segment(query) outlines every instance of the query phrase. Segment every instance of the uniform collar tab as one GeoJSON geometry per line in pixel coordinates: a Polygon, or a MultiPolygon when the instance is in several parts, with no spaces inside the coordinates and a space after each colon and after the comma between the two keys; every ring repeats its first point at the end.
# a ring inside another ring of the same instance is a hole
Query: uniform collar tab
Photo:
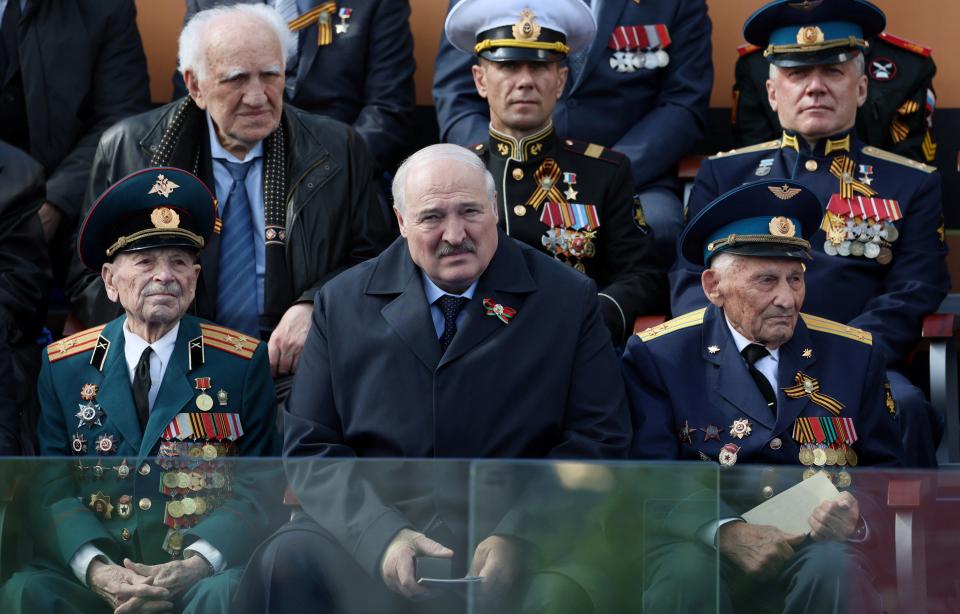
{"type": "Polygon", "coordinates": [[[549,147],[550,142],[555,138],[555,133],[551,122],[535,133],[517,140],[510,136],[496,130],[491,125],[489,129],[490,139],[490,148],[494,155],[502,157],[525,161],[535,158],[543,154],[549,147]]]}

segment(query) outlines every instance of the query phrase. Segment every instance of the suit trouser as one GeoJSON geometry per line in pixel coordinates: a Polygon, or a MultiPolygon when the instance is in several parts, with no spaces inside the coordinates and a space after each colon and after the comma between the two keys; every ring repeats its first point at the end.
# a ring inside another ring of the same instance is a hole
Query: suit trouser
{"type": "MultiPolygon", "coordinates": [[[[12,575],[0,590],[0,610],[6,614],[46,612],[60,614],[74,613],[85,614],[100,612],[108,613],[114,611],[101,597],[79,582],[70,570],[62,570],[36,565],[31,565],[12,575]]],[[[226,614],[231,612],[230,603],[241,576],[239,569],[229,569],[223,572],[202,580],[186,591],[176,604],[176,611],[186,614],[226,614]]]]}
{"type": "Polygon", "coordinates": [[[646,554],[643,602],[645,612],[655,613],[662,612],[706,614],[710,613],[729,614],[736,612],[782,612],[786,614],[823,614],[882,613],[879,595],[872,588],[873,577],[866,555],[847,543],[809,541],[797,548],[793,557],[780,571],[769,578],[759,579],[748,578],[729,561],[700,542],[670,542],[652,549],[646,554]]]}

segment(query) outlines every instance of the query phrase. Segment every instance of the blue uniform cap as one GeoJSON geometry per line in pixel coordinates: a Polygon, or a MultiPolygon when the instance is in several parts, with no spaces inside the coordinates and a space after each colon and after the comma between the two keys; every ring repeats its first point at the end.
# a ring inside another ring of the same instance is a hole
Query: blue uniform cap
{"type": "Polygon", "coordinates": [[[789,180],[770,180],[751,183],[731,190],[715,199],[688,223],[680,237],[680,247],[683,257],[693,264],[707,266],[714,255],[724,252],[748,256],[811,259],[809,239],[818,227],[823,215],[822,203],[814,193],[802,184],[789,180]]]}
{"type": "Polygon", "coordinates": [[[216,218],[216,201],[207,186],[193,174],[176,168],[159,167],[145,169],[128,175],[111,186],[99,197],[87,215],[78,236],[78,250],[81,261],[90,269],[99,272],[104,262],[111,261],[116,253],[168,246],[202,249],[213,232],[216,218]]]}
{"type": "Polygon", "coordinates": [[[493,2],[486,0],[461,0],[450,11],[445,22],[445,34],[452,45],[462,51],[494,61],[528,61],[553,62],[563,60],[568,54],[587,48],[595,36],[597,27],[592,11],[580,0],[500,0],[493,2]]]}
{"type": "Polygon", "coordinates": [[[747,41],[765,49],[764,55],[773,64],[783,67],[842,63],[852,58],[868,46],[867,40],[881,32],[885,26],[885,15],[879,8],[865,0],[775,0],[758,9],[745,23],[743,33],[747,41]]]}

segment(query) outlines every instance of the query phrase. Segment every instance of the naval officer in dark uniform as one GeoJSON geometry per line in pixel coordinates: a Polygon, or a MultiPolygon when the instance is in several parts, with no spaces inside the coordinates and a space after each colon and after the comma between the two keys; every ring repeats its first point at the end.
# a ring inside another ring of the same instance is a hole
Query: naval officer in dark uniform
{"type": "Polygon", "coordinates": [[[665,279],[655,262],[654,240],[643,213],[642,205],[634,196],[628,158],[600,145],[571,140],[555,133],[551,118],[557,101],[563,93],[569,69],[564,64],[567,55],[588,47],[597,29],[592,13],[580,0],[520,1],[501,2],[494,7],[479,0],[463,0],[451,9],[444,28],[449,42],[463,52],[478,55],[478,63],[472,67],[475,88],[490,106],[489,142],[473,146],[497,181],[500,226],[510,236],[538,248],[592,278],[599,287],[604,319],[616,344],[621,344],[630,333],[636,315],[654,313],[665,307],[665,279]]]}
{"type": "MultiPolygon", "coordinates": [[[[857,110],[866,100],[868,84],[862,53],[866,40],[883,30],[886,18],[878,8],[863,0],[839,0],[819,4],[776,1],[763,6],[745,23],[745,39],[762,47],[773,66],[767,86],[769,104],[776,111],[784,131],[777,140],[713,156],[700,167],[688,206],[691,217],[721,193],[747,182],[775,177],[797,179],[816,193],[825,209],[819,229],[811,239],[814,260],[809,272],[810,291],[805,305],[808,312],[869,331],[885,357],[894,396],[900,409],[907,466],[935,466],[935,451],[942,432],[942,417],[900,371],[903,362],[920,337],[922,316],[936,311],[950,286],[943,232],[940,177],[934,168],[864,144],[853,133],[857,110]]],[[[703,305],[705,300],[699,285],[699,268],[678,261],[671,273],[671,311],[677,315],[703,305]]]]}
{"type": "Polygon", "coordinates": [[[108,189],[92,207],[79,235],[78,251],[85,266],[101,273],[109,298],[122,304],[125,316],[51,344],[44,354],[38,388],[41,408],[38,436],[41,455],[75,458],[42,464],[30,480],[30,530],[39,555],[11,577],[0,592],[0,610],[7,612],[69,612],[140,611],[225,612],[248,554],[268,530],[266,511],[282,494],[263,487],[268,475],[228,460],[236,456],[269,456],[278,453],[279,443],[274,420],[276,402],[264,342],[185,314],[193,299],[199,271],[198,253],[215,231],[215,202],[207,187],[192,174],[173,168],[150,168],[132,174],[108,189]]]}
{"type": "Polygon", "coordinates": [[[808,240],[821,222],[821,205],[812,191],[796,181],[780,180],[751,183],[722,195],[691,220],[680,240],[683,258],[704,267],[700,288],[711,304],[639,333],[628,341],[622,365],[635,428],[632,455],[637,458],[718,462],[721,468],[715,488],[719,488],[719,513],[716,495],[698,508],[689,501],[680,501],[669,518],[675,537],[649,548],[644,561],[650,571],[643,599],[647,611],[682,612],[711,611],[728,613],[759,602],[785,612],[881,612],[868,560],[858,549],[882,535],[883,511],[851,465],[899,467],[901,450],[896,408],[886,387],[883,359],[869,332],[799,311],[805,296],[804,261],[810,260],[808,240]],[[839,489],[834,500],[823,500],[798,527],[786,528],[740,518],[747,511],[793,485],[822,473],[839,489]],[[762,471],[742,465],[768,465],[762,471]]]}

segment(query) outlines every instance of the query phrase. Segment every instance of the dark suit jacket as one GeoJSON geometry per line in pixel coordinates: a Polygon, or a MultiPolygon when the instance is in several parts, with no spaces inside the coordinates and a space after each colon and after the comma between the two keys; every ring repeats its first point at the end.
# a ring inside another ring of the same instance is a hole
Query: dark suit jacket
{"type": "MultiPolygon", "coordinates": [[[[318,27],[315,23],[299,32],[299,59],[297,67],[297,85],[289,102],[307,111],[331,117],[352,126],[360,134],[379,170],[392,172],[409,151],[412,134],[412,116],[415,105],[413,39],[409,24],[410,8],[408,0],[352,0],[337,6],[351,9],[346,33],[333,32],[333,43],[319,48],[316,43],[318,27]]],[[[261,3],[261,0],[187,0],[186,21],[197,12],[220,5],[239,3],[261,3]]],[[[175,97],[187,94],[178,73],[175,78],[175,97]]],[[[331,23],[340,24],[340,18],[334,13],[331,23]]]]}
{"type": "Polygon", "coordinates": [[[19,25],[20,59],[30,136],[30,154],[43,165],[47,177],[46,198],[65,214],[64,226],[70,228],[75,224],[81,210],[88,175],[98,140],[105,129],[122,118],[151,108],[146,61],[136,23],[136,12],[133,0],[98,0],[94,2],[75,0],[28,0],[19,25]]]}
{"type": "MultiPolygon", "coordinates": [[[[481,278],[458,331],[446,353],[442,354],[424,293],[420,269],[411,260],[405,240],[399,239],[380,256],[350,270],[324,286],[315,302],[314,318],[285,415],[285,458],[314,457],[491,458],[623,458],[629,443],[629,421],[613,348],[600,314],[594,282],[501,233],[496,253],[481,278]],[[508,324],[484,312],[484,297],[518,311],[508,324]]],[[[369,573],[376,575],[379,558],[395,533],[403,527],[444,524],[466,542],[464,505],[468,476],[464,471],[455,480],[433,474],[435,465],[340,463],[331,479],[322,480],[301,462],[290,462],[287,473],[306,513],[338,539],[369,573]]]]}

